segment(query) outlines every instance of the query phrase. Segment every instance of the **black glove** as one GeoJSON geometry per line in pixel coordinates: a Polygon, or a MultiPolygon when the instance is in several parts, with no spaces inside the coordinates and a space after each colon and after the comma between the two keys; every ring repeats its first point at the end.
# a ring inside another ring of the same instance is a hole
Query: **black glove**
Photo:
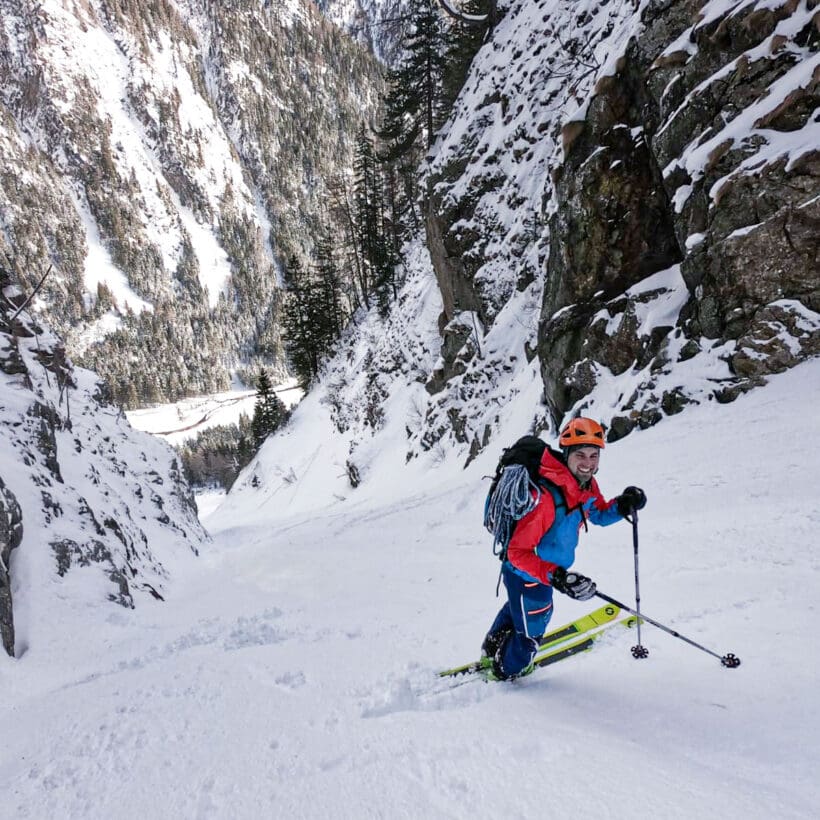
{"type": "Polygon", "coordinates": [[[623,492],[616,500],[617,509],[620,514],[625,517],[634,511],[643,509],[646,504],[647,499],[643,490],[637,487],[629,486],[623,492]]]}
{"type": "Polygon", "coordinates": [[[579,600],[586,600],[594,596],[596,592],[596,585],[590,578],[575,572],[567,572],[564,568],[559,566],[552,573],[551,583],[554,589],[565,594],[574,599],[579,600]]]}

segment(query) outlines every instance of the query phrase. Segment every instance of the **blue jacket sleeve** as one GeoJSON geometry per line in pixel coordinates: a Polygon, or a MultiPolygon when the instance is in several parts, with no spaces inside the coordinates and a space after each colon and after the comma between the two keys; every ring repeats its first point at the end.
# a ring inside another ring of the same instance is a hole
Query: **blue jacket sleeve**
{"type": "Polygon", "coordinates": [[[624,519],[617,508],[616,499],[606,502],[602,497],[597,497],[590,500],[584,505],[587,513],[588,519],[591,523],[600,526],[608,526],[624,519]]]}

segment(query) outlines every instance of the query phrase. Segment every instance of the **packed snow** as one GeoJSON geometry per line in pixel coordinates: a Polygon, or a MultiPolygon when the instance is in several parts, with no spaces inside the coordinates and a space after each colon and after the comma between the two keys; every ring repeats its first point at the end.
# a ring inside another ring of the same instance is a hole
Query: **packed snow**
{"type": "MultiPolygon", "coordinates": [[[[720,654],[734,651],[743,661],[738,669],[724,669],[715,658],[647,625],[641,635],[650,657],[632,659],[633,633],[615,631],[591,651],[513,683],[437,679],[437,669],[472,659],[500,602],[494,597],[498,566],[481,525],[483,497],[497,454],[492,447],[464,470],[460,458],[416,459],[405,467],[402,428],[387,424],[369,478],[352,491],[329,419],[329,408],[312,393],[298,406],[287,432],[266,442],[255,466],[259,486],[243,483],[205,523],[214,537],[190,574],[178,576],[169,599],[127,610],[107,604],[72,610],[17,659],[0,658],[3,689],[0,765],[4,816],[20,818],[166,817],[413,818],[521,817],[632,818],[814,818],[819,797],[820,711],[815,691],[820,645],[813,635],[820,567],[815,546],[820,509],[813,471],[820,431],[820,361],[813,359],[726,406],[709,401],[605,448],[599,480],[609,496],[634,483],[645,488],[650,500],[639,522],[642,608],[650,616],[720,654]]],[[[629,604],[634,594],[632,531],[627,523],[584,534],[576,568],[594,577],[601,590],[629,604]]],[[[553,626],[595,607],[560,598],[553,626]]],[[[71,585],[93,582],[80,571],[53,581],[55,598],[72,595],[71,585]]],[[[525,413],[510,406],[503,421],[510,440],[527,431],[515,424],[525,413]]]]}

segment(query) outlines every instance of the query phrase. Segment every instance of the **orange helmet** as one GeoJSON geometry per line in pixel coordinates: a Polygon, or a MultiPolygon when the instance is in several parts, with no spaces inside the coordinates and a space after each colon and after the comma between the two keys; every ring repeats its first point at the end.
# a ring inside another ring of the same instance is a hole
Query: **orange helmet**
{"type": "Polygon", "coordinates": [[[560,433],[559,443],[562,448],[577,446],[594,446],[603,449],[605,445],[604,430],[599,423],[591,419],[583,417],[578,417],[571,420],[560,433]]]}

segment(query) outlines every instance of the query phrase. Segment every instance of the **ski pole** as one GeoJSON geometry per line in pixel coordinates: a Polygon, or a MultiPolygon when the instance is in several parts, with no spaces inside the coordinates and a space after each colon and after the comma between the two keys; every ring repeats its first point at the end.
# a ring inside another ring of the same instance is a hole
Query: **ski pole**
{"type": "MultiPolygon", "coordinates": [[[[654,626],[676,637],[710,655],[720,660],[722,665],[729,668],[734,668],[740,665],[741,661],[738,657],[731,653],[722,656],[712,651],[690,639],[682,635],[678,632],[644,615],[639,616],[654,626]]],[[[605,594],[596,591],[595,595],[600,598],[620,608],[637,616],[637,612],[624,604],[605,594]]]]}
{"type": "Polygon", "coordinates": [[[631,651],[634,658],[639,659],[645,658],[649,655],[649,650],[641,644],[641,636],[640,594],[639,585],[638,532],[638,513],[636,509],[632,509],[632,516],[633,541],[634,563],[635,589],[637,624],[637,645],[632,647],[631,651]]]}

